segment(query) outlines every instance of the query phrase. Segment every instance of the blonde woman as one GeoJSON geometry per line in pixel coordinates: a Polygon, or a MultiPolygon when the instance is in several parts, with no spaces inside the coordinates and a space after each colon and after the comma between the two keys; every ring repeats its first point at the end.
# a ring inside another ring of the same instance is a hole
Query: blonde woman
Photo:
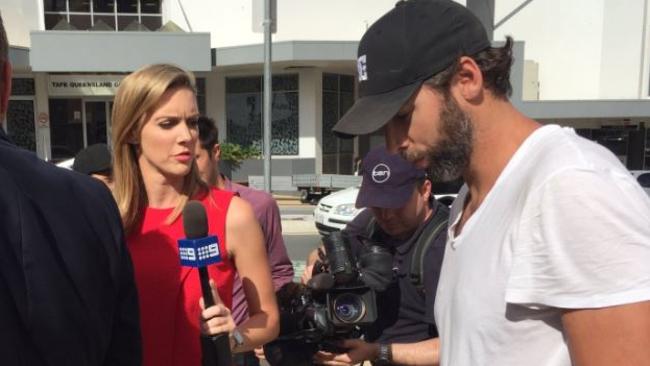
{"type": "Polygon", "coordinates": [[[114,193],[128,237],[127,242],[133,261],[140,302],[144,365],[199,365],[201,356],[199,334],[234,333],[240,333],[235,338],[244,342],[230,340],[234,352],[249,351],[275,338],[278,333],[278,313],[261,231],[251,208],[246,202],[228,192],[208,187],[199,180],[193,154],[198,138],[197,121],[198,115],[193,75],[177,67],[162,64],[145,67],[127,76],[122,82],[115,97],[112,115],[112,130],[115,182],[114,193]],[[202,311],[200,286],[197,270],[180,267],[176,240],[184,236],[180,214],[189,199],[202,200],[208,214],[209,232],[219,237],[223,262],[208,269],[216,288],[216,305],[202,311]],[[250,319],[236,329],[230,311],[233,278],[235,269],[241,277],[249,306],[250,319]]]}

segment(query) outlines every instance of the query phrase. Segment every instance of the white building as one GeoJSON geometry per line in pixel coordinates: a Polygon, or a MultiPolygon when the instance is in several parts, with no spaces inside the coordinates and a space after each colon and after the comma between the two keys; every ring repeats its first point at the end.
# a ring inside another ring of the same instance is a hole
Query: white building
{"type": "MultiPolygon", "coordinates": [[[[95,142],[109,140],[110,110],[116,86],[124,75],[147,63],[172,62],[195,72],[198,78],[200,109],[217,120],[223,140],[259,146],[261,138],[263,35],[253,31],[253,16],[254,0],[0,0],[0,7],[11,46],[10,55],[16,73],[7,132],[19,143],[46,159],[62,159],[95,142]],[[164,24],[167,31],[157,31],[164,24]]],[[[544,122],[555,122],[580,128],[580,132],[609,146],[632,168],[650,167],[650,142],[643,123],[650,121],[650,62],[648,0],[543,0],[468,0],[462,2],[489,24],[493,24],[495,42],[510,34],[517,40],[512,78],[514,89],[512,101],[527,114],[544,122]]],[[[280,0],[277,6],[277,31],[273,37],[274,108],[273,115],[273,176],[284,177],[300,173],[351,173],[354,157],[363,155],[372,145],[384,143],[380,135],[340,141],[329,130],[354,100],[356,47],[365,29],[394,5],[395,0],[330,0],[326,1],[280,0]]],[[[233,176],[244,181],[248,175],[262,175],[262,160],[249,160],[233,176]]]]}

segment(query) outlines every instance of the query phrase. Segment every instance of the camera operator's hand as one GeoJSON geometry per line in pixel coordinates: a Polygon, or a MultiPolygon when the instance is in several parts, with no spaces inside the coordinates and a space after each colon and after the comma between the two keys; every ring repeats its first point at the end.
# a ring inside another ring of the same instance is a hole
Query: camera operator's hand
{"type": "Polygon", "coordinates": [[[347,349],[347,353],[338,354],[322,351],[317,352],[314,357],[314,362],[317,364],[332,366],[346,366],[355,365],[363,361],[376,359],[379,351],[379,345],[374,343],[368,343],[359,339],[350,339],[339,342],[338,346],[347,349]]]}
{"type": "Polygon", "coordinates": [[[308,282],[312,277],[313,272],[314,264],[307,264],[305,267],[303,272],[301,276],[301,283],[305,285],[308,283],[308,282]]]}
{"type": "Polygon", "coordinates": [[[199,304],[202,311],[200,314],[200,329],[202,334],[207,335],[214,335],[222,333],[226,333],[230,334],[235,328],[235,323],[230,311],[223,303],[220,298],[217,291],[216,286],[212,280],[210,280],[210,285],[215,304],[206,309],[203,298],[199,299],[199,304]]]}
{"type": "MultiPolygon", "coordinates": [[[[312,278],[313,272],[314,266],[315,268],[316,263],[320,261],[319,259],[318,248],[311,251],[308,256],[304,270],[301,276],[301,284],[306,285],[308,281],[312,278]]],[[[322,244],[321,246],[319,248],[322,248],[322,244]]]]}

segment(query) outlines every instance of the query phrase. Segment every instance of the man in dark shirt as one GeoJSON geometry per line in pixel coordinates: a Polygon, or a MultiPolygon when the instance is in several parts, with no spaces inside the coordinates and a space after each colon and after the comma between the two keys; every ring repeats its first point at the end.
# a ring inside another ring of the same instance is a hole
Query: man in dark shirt
{"type": "MultiPolygon", "coordinates": [[[[371,151],[363,160],[362,167],[363,181],[355,206],[368,208],[362,212],[343,230],[349,238],[353,255],[357,257],[367,239],[386,247],[392,253],[395,278],[385,291],[376,293],[379,317],[375,323],[364,332],[364,340],[346,340],[341,346],[349,349],[345,354],[319,352],[316,357],[317,363],[329,365],[354,364],[367,360],[380,365],[400,364],[405,365],[422,365],[437,359],[438,345],[437,332],[433,315],[434,301],[446,237],[446,221],[448,209],[433,199],[430,182],[426,177],[426,173],[396,155],[391,155],[383,147],[371,151]],[[414,260],[421,260],[423,270],[420,279],[412,279],[411,272],[414,260]],[[416,258],[413,253],[422,244],[421,240],[432,240],[425,248],[421,258],[416,258]]],[[[316,258],[312,254],[308,263],[307,272],[311,269],[316,258]]]]}
{"type": "MultiPolygon", "coordinates": [[[[274,288],[276,292],[286,284],[293,281],[294,271],[283,240],[279,207],[271,195],[263,191],[257,190],[232,182],[220,173],[219,166],[221,152],[218,140],[218,130],[214,121],[207,117],[201,116],[198,121],[200,142],[197,146],[196,157],[197,165],[202,178],[208,184],[237,194],[251,205],[263,231],[274,288]]],[[[242,324],[248,317],[248,308],[241,280],[236,276],[233,288],[232,314],[236,324],[242,324]]],[[[236,356],[235,362],[239,365],[256,365],[258,361],[252,352],[236,356]]]]}
{"type": "MultiPolygon", "coordinates": [[[[126,365],[141,365],[141,346],[137,295],[129,253],[126,248],[120,217],[115,203],[108,189],[95,179],[62,169],[41,160],[31,152],[18,148],[9,141],[0,122],[0,364],[5,365],[77,365],[81,366],[126,365]]],[[[0,18],[0,118],[6,114],[11,87],[11,67],[7,58],[8,45],[5,32],[0,18]]]]}

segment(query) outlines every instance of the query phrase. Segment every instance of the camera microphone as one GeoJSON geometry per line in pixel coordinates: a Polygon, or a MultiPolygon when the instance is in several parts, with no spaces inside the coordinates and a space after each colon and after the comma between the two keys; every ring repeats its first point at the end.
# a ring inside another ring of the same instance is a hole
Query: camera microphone
{"type": "MultiPolygon", "coordinates": [[[[208,236],[208,223],[206,211],[202,203],[198,201],[189,201],[183,209],[183,228],[187,238],[178,240],[181,265],[198,268],[201,286],[205,307],[207,308],[215,304],[210,285],[207,266],[221,262],[219,239],[215,236],[208,236]]],[[[231,366],[232,360],[229,336],[227,332],[215,335],[207,336],[201,336],[202,356],[202,365],[207,366],[231,366]]]]}
{"type": "Polygon", "coordinates": [[[357,272],[351,254],[350,244],[349,243],[342,232],[338,231],[333,232],[323,239],[323,246],[324,246],[328,261],[329,271],[334,277],[336,284],[346,284],[357,278],[357,272]]]}

